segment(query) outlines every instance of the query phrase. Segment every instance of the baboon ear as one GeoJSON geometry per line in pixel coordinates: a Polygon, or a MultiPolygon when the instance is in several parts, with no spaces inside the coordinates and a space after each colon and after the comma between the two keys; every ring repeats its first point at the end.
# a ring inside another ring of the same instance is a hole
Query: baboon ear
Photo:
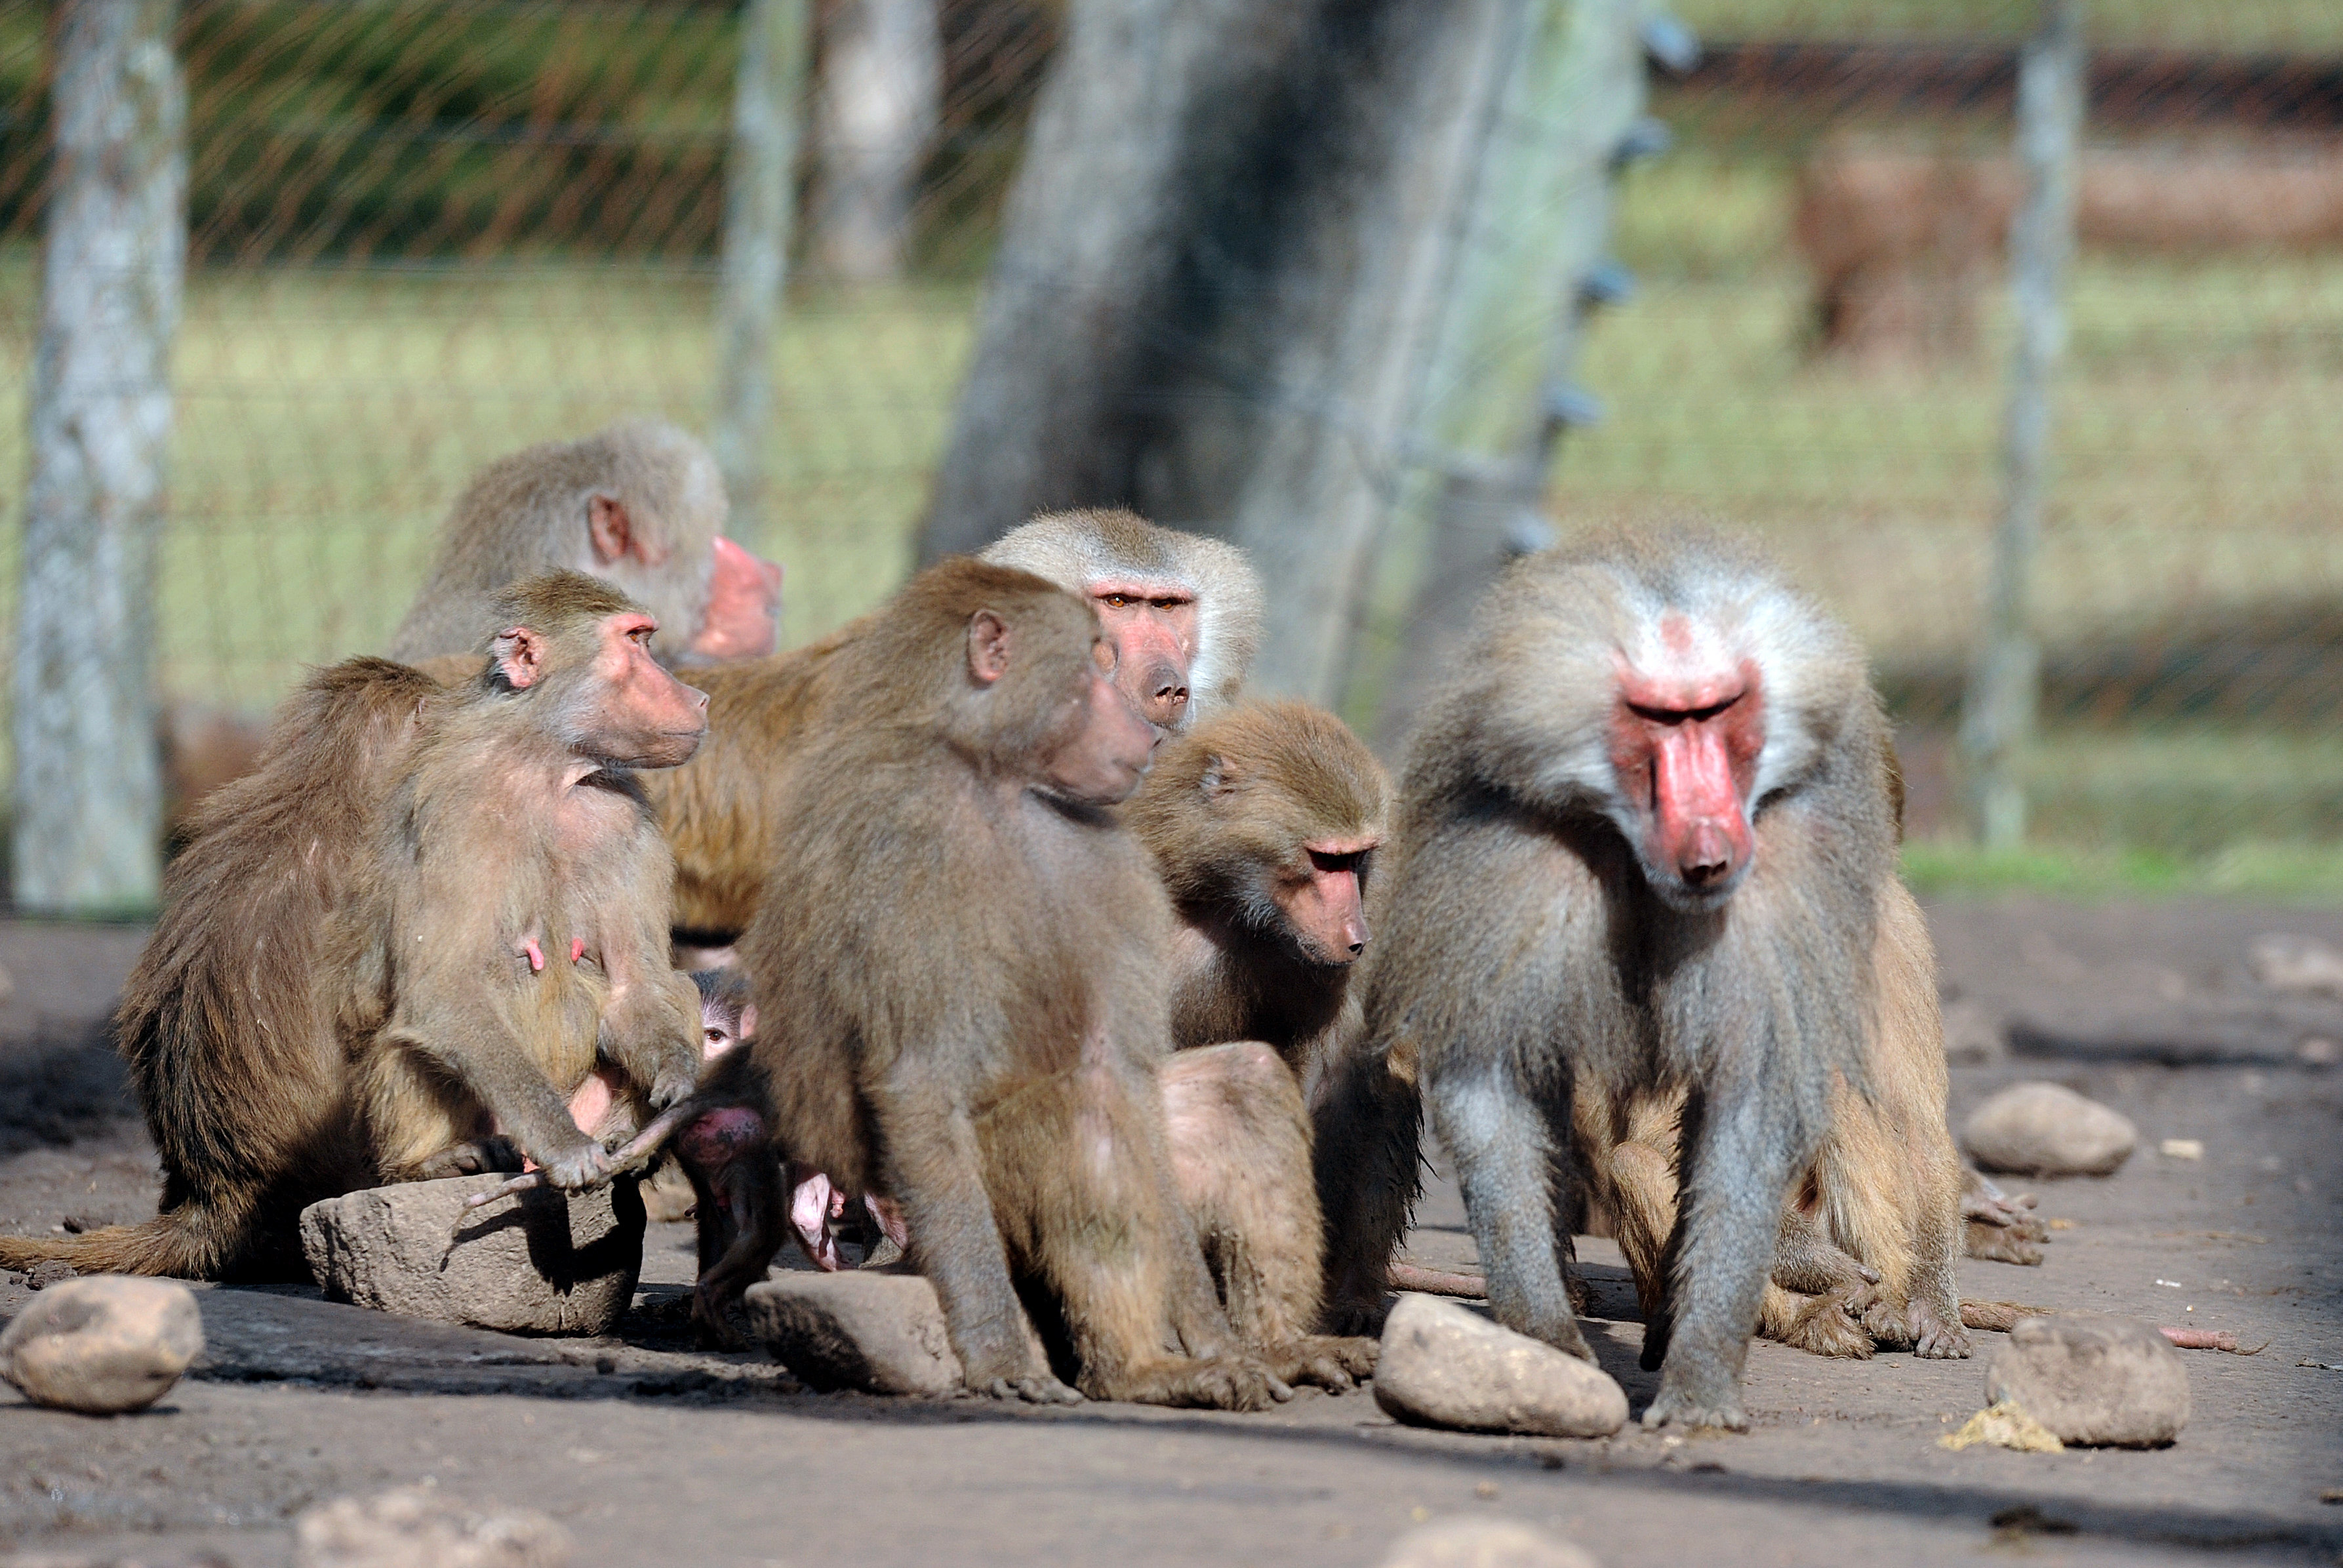
{"type": "Polygon", "coordinates": [[[968,631],[968,661],[970,678],[980,686],[990,687],[1008,670],[1010,653],[1010,627],[996,612],[981,608],[970,618],[968,631]]]}
{"type": "Polygon", "coordinates": [[[758,1009],[754,1003],[742,1007],[737,1032],[739,1040],[746,1041],[754,1038],[757,1030],[758,1009]]]}
{"type": "Polygon", "coordinates": [[[500,632],[492,642],[490,653],[491,667],[511,687],[517,689],[530,687],[539,678],[544,654],[544,638],[527,627],[514,627],[500,632]]]}
{"type": "Polygon", "coordinates": [[[589,538],[597,562],[606,568],[627,555],[637,541],[627,508],[618,497],[597,491],[588,501],[588,519],[589,538]]]}
{"type": "Polygon", "coordinates": [[[1199,787],[1202,793],[1214,800],[1224,799],[1235,792],[1239,781],[1235,770],[1223,757],[1213,755],[1207,757],[1199,787]]]}

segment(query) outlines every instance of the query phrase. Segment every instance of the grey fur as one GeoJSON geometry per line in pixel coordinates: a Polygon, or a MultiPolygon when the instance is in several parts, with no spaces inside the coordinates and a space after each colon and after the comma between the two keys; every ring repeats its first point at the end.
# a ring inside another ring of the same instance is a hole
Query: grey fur
{"type": "Polygon", "coordinates": [[[1607,538],[1520,562],[1480,606],[1454,680],[1429,709],[1403,779],[1401,819],[1386,860],[1381,956],[1365,978],[1366,1050],[1373,1059],[1419,1062],[1426,1105],[1458,1171],[1498,1321],[1583,1356],[1569,1280],[1574,1083],[1614,1106],[1645,1085],[1687,1088],[1681,1216],[1669,1247],[1670,1303],[1646,1333],[1645,1365],[1665,1364],[1646,1423],[1745,1425],[1737,1385],[1792,1176],[1810,1161],[1827,1128],[1826,1095],[1834,1070],[1859,1082],[1878,879],[1892,873],[1895,829],[1887,798],[1884,721],[1855,641],[1746,548],[1704,534],[1674,533],[1645,538],[1607,538]],[[1758,848],[1745,880],[1716,908],[1690,910],[1663,903],[1644,872],[1606,747],[1620,663],[1635,659],[1664,608],[1677,610],[1759,666],[1768,722],[1748,811],[1758,848]]]}
{"type": "Polygon", "coordinates": [[[1006,534],[980,553],[981,560],[1031,571],[1072,592],[1085,595],[1093,582],[1123,574],[1175,584],[1194,594],[1197,605],[1196,645],[1188,673],[1191,699],[1178,729],[1184,729],[1234,703],[1262,639],[1263,611],[1259,577],[1241,548],[1223,541],[1163,528],[1119,508],[1044,514],[1006,534]]]}
{"type": "Polygon", "coordinates": [[[660,622],[653,649],[664,662],[675,663],[707,610],[712,537],[723,531],[729,509],[721,477],[707,449],[689,433],[662,420],[627,418],[576,441],[542,443],[497,460],[478,472],[454,503],[439,531],[432,570],[389,645],[388,657],[405,662],[478,651],[489,632],[494,596],[509,583],[547,570],[564,568],[619,583],[660,622]],[[623,501],[636,528],[670,556],[654,571],[638,570],[629,561],[608,567],[596,559],[588,525],[588,504],[597,494],[623,501]]]}

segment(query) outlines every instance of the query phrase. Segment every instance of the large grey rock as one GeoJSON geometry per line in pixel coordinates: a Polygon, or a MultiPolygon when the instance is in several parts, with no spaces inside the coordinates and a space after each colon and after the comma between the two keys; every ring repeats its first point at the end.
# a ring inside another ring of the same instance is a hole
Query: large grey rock
{"type": "Polygon", "coordinates": [[[964,1387],[964,1371],[950,1343],[944,1318],[932,1284],[922,1276],[857,1271],[835,1273],[790,1272],[750,1287],[745,1294],[749,1331],[798,1378],[817,1390],[850,1389],[890,1394],[949,1395],[964,1387]]]}
{"type": "Polygon", "coordinates": [[[2044,1081],[2013,1084],[1987,1099],[1970,1117],[1964,1130],[1964,1145],[1979,1165],[1992,1171],[2040,1176],[2110,1174],[2125,1161],[2137,1143],[2137,1129],[2126,1117],[2063,1086],[2044,1081]]]}
{"type": "Polygon", "coordinates": [[[339,1498],[305,1511],[295,1523],[297,1568],[566,1568],[575,1554],[571,1536],[559,1523],[541,1513],[524,1509],[476,1511],[424,1488],[396,1489],[369,1498],[339,1498]]]}
{"type": "Polygon", "coordinates": [[[1380,1568],[1601,1568],[1596,1559],[1579,1547],[1513,1521],[1451,1518],[1423,1525],[1398,1538],[1380,1568]]]}
{"type": "Polygon", "coordinates": [[[1986,1368],[1986,1402],[2014,1401],[2038,1422],[2069,1445],[2161,1446],[2173,1441],[2189,1419],[2190,1397],[2186,1362],[2157,1328],[2147,1323],[2116,1317],[2062,1315],[2024,1318],[2015,1326],[1986,1368]]]}
{"type": "Polygon", "coordinates": [[[203,1349],[202,1320],[193,1292],[176,1282],[123,1276],[102,1276],[71,1280],[47,1288],[0,1333],[0,1374],[35,1403],[95,1414],[116,1413],[145,1408],[167,1392],[203,1349]]]}
{"type": "Polygon", "coordinates": [[[575,1196],[539,1187],[467,1212],[463,1201],[506,1180],[489,1173],[366,1190],[313,1204],[301,1214],[302,1246],[313,1275],[329,1299],[417,1317],[520,1333],[598,1334],[608,1332],[630,1305],[641,1263],[646,1213],[634,1182],[627,1178],[575,1196]]]}
{"type": "Polygon", "coordinates": [[[1415,1293],[1403,1293],[1387,1320],[1373,1382],[1377,1404],[1404,1423],[1465,1430],[1573,1437],[1604,1437],[1620,1429],[1627,1416],[1627,1399],[1617,1383],[1594,1365],[1499,1325],[1454,1302],[1415,1293]]]}

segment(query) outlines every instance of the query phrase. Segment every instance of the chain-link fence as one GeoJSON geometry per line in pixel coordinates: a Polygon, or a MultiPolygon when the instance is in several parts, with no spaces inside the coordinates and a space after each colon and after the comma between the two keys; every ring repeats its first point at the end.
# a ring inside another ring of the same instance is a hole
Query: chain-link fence
{"type": "MultiPolygon", "coordinates": [[[[157,619],[161,689],[176,697],[263,709],[309,663],[382,647],[421,573],[431,530],[467,474],[506,450],[644,411],[710,429],[718,385],[717,277],[740,12],[726,0],[182,0],[176,41],[189,88],[189,270],[172,365],[176,404],[157,619]]],[[[2091,11],[2090,108],[2040,587],[2046,738],[2033,756],[2036,831],[2046,841],[2290,866],[2343,841],[2343,15],[2323,0],[2109,1],[2091,11]]],[[[1605,417],[1563,441],[1549,499],[1561,524],[1706,512],[1756,528],[1869,640],[1901,722],[1918,836],[1957,830],[1949,737],[1973,650],[1996,508],[2010,332],[2002,256],[2015,188],[2007,157],[2016,48],[2034,5],[1704,0],[1679,7],[1707,45],[1699,66],[1654,88],[1675,147],[1623,174],[1615,246],[1639,286],[1594,318],[1577,370],[1605,417]]],[[[827,0],[820,5],[763,508],[742,530],[789,569],[784,641],[814,636],[877,602],[903,573],[950,416],[1028,113],[1067,18],[1063,0],[827,0]],[[834,201],[860,175],[844,51],[909,15],[927,87],[893,119],[907,181],[876,228],[834,201]]],[[[47,180],[51,5],[0,0],[0,473],[20,495],[47,180]]]]}

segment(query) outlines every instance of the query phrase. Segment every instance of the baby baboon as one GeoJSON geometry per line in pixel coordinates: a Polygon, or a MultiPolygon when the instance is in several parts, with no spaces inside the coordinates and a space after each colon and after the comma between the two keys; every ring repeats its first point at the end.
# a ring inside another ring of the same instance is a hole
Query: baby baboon
{"type": "MultiPolygon", "coordinates": [[[[1512,569],[1481,605],[1453,685],[1433,705],[1412,751],[1383,916],[1388,950],[1366,977],[1365,1041],[1395,1081],[1420,1067],[1426,1102],[1455,1163],[1498,1320],[1582,1356],[1554,1182],[1574,1199],[1572,1131],[1596,1105],[1627,1105],[1645,1091],[1683,1091],[1676,1215],[1658,1271],[1667,1292],[1646,1332],[1644,1362],[1664,1372],[1645,1423],[1745,1427],[1737,1382],[1773,1262],[1785,1196],[1823,1150],[1835,1084],[1862,1085],[1866,1029],[1882,1004],[1874,958],[1883,892],[1896,878],[1883,719],[1854,641],[1746,550],[1698,535],[1605,541],[1532,558],[1512,569]]],[[[1364,1191],[1389,1191],[1412,1181],[1414,1138],[1405,1127],[1365,1146],[1412,1163],[1363,1178],[1364,1191]]],[[[1922,1342],[1956,1354],[1949,1325],[1922,1342]]]]}
{"type": "Polygon", "coordinates": [[[619,587],[659,622],[651,649],[665,664],[702,663],[764,656],[774,648],[781,571],[722,536],[729,508],[719,473],[706,448],[681,429],[659,421],[628,418],[580,440],[544,443],[508,456],[478,472],[458,498],[442,526],[434,565],[391,643],[391,657],[409,663],[477,652],[479,628],[498,594],[519,579],[553,569],[577,570],[619,587]]]}
{"type": "Polygon", "coordinates": [[[564,1186],[593,1180],[607,1161],[568,1109],[601,1050],[653,1104],[688,1093],[699,1062],[690,985],[664,966],[669,859],[626,769],[676,764],[698,743],[702,702],[649,658],[652,621],[614,590],[572,573],[524,583],[503,599],[488,670],[460,691],[383,659],[357,659],[318,674],[285,706],[258,771],[215,796],[166,881],[165,910],[117,1011],[117,1030],[165,1167],[158,1217],[60,1241],[0,1240],[0,1263],[60,1256],[80,1269],[209,1277],[300,1275],[297,1216],[306,1203],[379,1181],[538,1161],[564,1186]]]}
{"type": "Polygon", "coordinates": [[[960,559],[925,571],[831,657],[832,719],[790,759],[787,798],[814,830],[788,835],[739,950],[763,1010],[759,1038],[748,1049],[777,1142],[852,1192],[885,1191],[900,1204],[915,1261],[935,1285],[971,1389],[1043,1402],[1073,1397],[1034,1353],[1018,1280],[1061,1312],[1078,1387],[1091,1397],[1260,1409],[1285,1388],[1235,1347],[1170,1171],[1158,1071],[1170,1038],[1160,972],[1172,920],[1143,849],[1104,809],[1126,797],[1145,771],[1155,736],[1109,679],[1113,648],[1083,603],[1031,574],[960,559]]]}

